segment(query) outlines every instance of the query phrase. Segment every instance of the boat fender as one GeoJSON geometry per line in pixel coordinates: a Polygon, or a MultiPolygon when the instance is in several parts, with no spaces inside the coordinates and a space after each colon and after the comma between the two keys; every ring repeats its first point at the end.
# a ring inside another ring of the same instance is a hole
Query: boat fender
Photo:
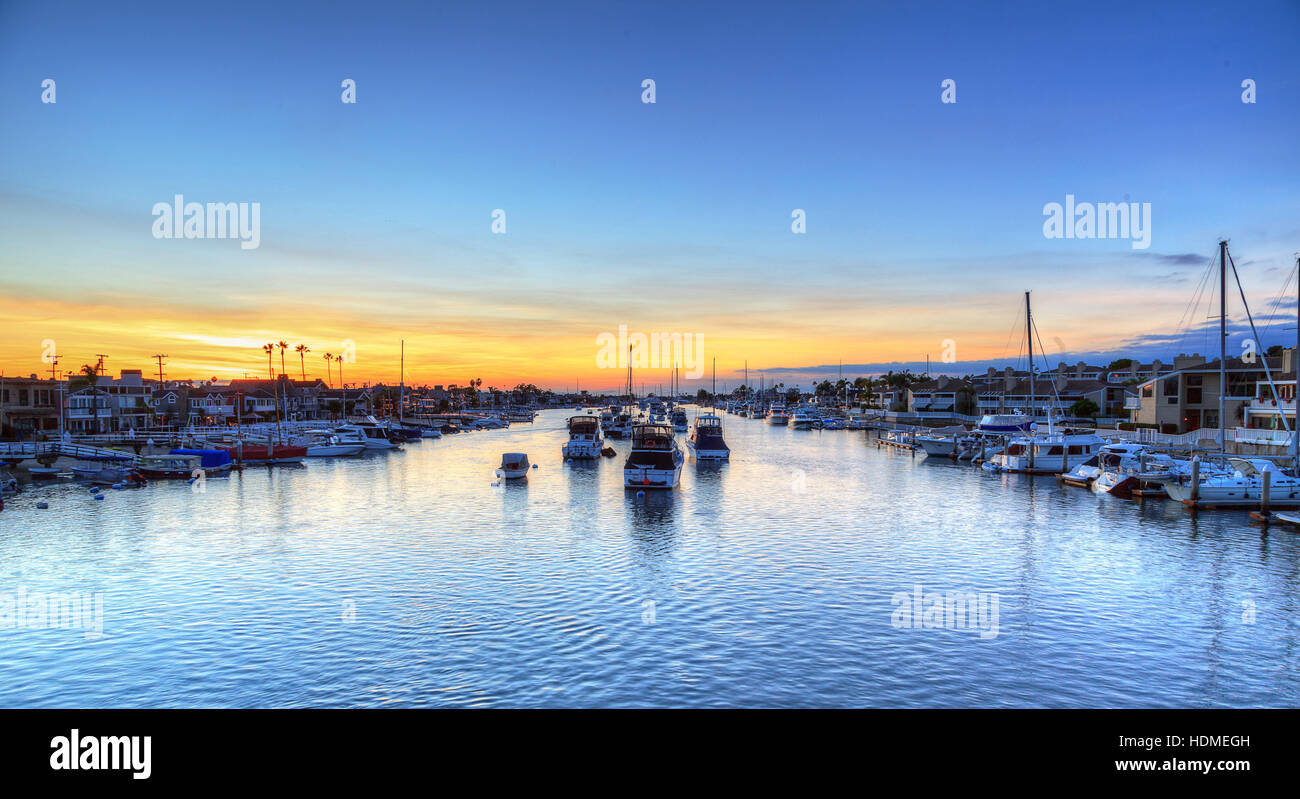
{"type": "Polygon", "coordinates": [[[639,490],[636,495],[637,499],[644,499],[646,495],[644,491],[639,490]]]}
{"type": "Polygon", "coordinates": [[[120,483],[116,483],[111,486],[114,490],[123,490],[124,486],[120,483]]]}
{"type": "Polygon", "coordinates": [[[97,486],[91,485],[88,490],[91,494],[96,493],[98,490],[97,486]]]}
{"type": "Polygon", "coordinates": [[[105,498],[106,497],[102,494],[95,494],[94,497],[95,500],[104,500],[105,498]]]}
{"type": "Polygon", "coordinates": [[[36,505],[37,509],[48,509],[49,507],[48,502],[38,502],[36,505]]]}
{"type": "Polygon", "coordinates": [[[533,469],[537,469],[538,467],[538,465],[537,464],[533,464],[532,467],[533,469]]]}

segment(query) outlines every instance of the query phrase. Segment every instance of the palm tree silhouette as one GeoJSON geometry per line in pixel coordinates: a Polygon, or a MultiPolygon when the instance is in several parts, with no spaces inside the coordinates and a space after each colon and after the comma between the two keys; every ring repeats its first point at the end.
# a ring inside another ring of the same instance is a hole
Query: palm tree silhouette
{"type": "Polygon", "coordinates": [[[327,386],[332,387],[332,369],[333,357],[332,353],[326,352],[323,356],[327,363],[327,386]]]}
{"type": "Polygon", "coordinates": [[[300,344],[295,347],[295,351],[299,353],[300,357],[300,367],[302,371],[302,378],[305,383],[305,353],[311,350],[306,344],[300,344]]]}
{"type": "Polygon", "coordinates": [[[278,344],[280,351],[282,363],[282,370],[281,374],[285,374],[286,371],[285,366],[285,353],[289,345],[285,341],[281,340],[278,344]]]}
{"type": "Polygon", "coordinates": [[[271,358],[273,352],[275,348],[275,345],[271,343],[267,343],[261,348],[268,354],[268,373],[269,377],[273,378],[273,370],[271,358]]]}

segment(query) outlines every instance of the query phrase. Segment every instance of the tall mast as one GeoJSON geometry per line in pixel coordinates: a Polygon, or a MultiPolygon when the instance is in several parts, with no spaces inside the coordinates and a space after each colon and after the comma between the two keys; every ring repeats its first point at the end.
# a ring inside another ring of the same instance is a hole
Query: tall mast
{"type": "Polygon", "coordinates": [[[399,423],[403,423],[404,397],[404,340],[401,340],[401,349],[399,367],[399,423]]]}
{"type": "Polygon", "coordinates": [[[1035,379],[1033,359],[1033,340],[1032,319],[1030,301],[1030,291],[1025,291],[1026,315],[1026,334],[1028,345],[1030,403],[1029,412],[1031,425],[1032,419],[1035,414],[1034,406],[1035,400],[1035,379]]]}
{"type": "Polygon", "coordinates": [[[1221,240],[1219,244],[1220,248],[1220,354],[1219,409],[1219,429],[1220,451],[1221,456],[1226,453],[1225,416],[1225,406],[1227,390],[1226,353],[1226,260],[1227,240],[1221,240]]]}
{"type": "Polygon", "coordinates": [[[1293,368],[1295,372],[1296,380],[1293,390],[1293,421],[1292,427],[1293,437],[1292,447],[1293,453],[1293,473],[1300,476],[1300,414],[1294,410],[1300,407],[1300,257],[1297,257],[1297,313],[1296,348],[1292,358],[1293,368]]]}

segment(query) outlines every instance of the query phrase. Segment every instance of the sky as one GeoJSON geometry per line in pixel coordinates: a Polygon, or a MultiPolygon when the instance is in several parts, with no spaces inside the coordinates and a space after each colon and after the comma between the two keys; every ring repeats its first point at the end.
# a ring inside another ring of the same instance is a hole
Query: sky
{"type": "MultiPolygon", "coordinates": [[[[169,378],[265,376],[264,342],[306,343],[312,350],[289,373],[326,377],[325,352],[347,353],[346,382],[397,380],[402,340],[407,382],[611,389],[625,384],[625,369],[598,366],[599,336],[629,331],[678,333],[699,342],[699,386],[735,384],[744,372],[787,384],[908,367],[963,374],[1023,359],[1023,292],[1029,291],[1048,362],[1161,357],[1218,347],[1205,330],[1216,301],[1197,290],[1225,236],[1267,344],[1294,340],[1295,254],[1300,248],[1300,3],[915,3],[224,3],[218,6],[0,1],[0,365],[5,374],[49,373],[50,342],[64,371],[108,354],[106,369],[156,369],[151,355],[165,353],[169,378]],[[259,203],[259,247],[245,250],[235,238],[156,238],[154,207],[180,195],[188,202],[259,203]],[[1149,203],[1149,240],[1044,237],[1044,206],[1076,201],[1149,203]],[[342,103],[344,79],[355,81],[355,103],[342,103]],[[55,80],[55,103],[42,102],[44,80],[55,80]],[[955,102],[943,103],[943,81],[955,81],[955,102]],[[1254,81],[1255,103],[1242,102],[1245,79],[1254,81]],[[643,102],[644,80],[654,80],[655,103],[643,102]],[[504,211],[505,233],[493,232],[495,210],[504,211]],[[800,208],[806,232],[791,229],[800,208]]],[[[637,383],[666,384],[669,368],[637,370],[637,383]]],[[[1234,352],[1246,321],[1231,287],[1234,352]]]]}

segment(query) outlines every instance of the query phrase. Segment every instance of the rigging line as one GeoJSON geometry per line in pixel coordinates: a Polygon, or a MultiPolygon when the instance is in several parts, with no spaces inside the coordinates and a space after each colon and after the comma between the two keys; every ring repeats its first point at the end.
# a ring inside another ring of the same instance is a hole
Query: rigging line
{"type": "Polygon", "coordinates": [[[1204,268],[1190,299],[1181,316],[1176,331],[1181,334],[1184,330],[1185,326],[1193,316],[1195,309],[1199,306],[1200,298],[1209,279],[1213,266],[1213,257],[1211,257],[1204,268]]]}
{"type": "MultiPolygon", "coordinates": [[[[1040,348],[1046,358],[1046,349],[1042,342],[1041,337],[1036,321],[1032,323],[1034,337],[1038,339],[1040,348]]],[[[1059,410],[1061,404],[1060,396],[1056,386],[1056,380],[1051,381],[1052,392],[1056,399],[1056,404],[1059,410]]],[[[1058,370],[1062,362],[1058,361],[1058,370]]],[[[1031,381],[1034,377],[1031,375],[1031,381]]]]}
{"type": "Polygon", "coordinates": [[[1208,262],[1194,291],[1191,298],[1180,319],[1173,338],[1178,347],[1185,347],[1187,340],[1193,333],[1194,329],[1191,325],[1199,308],[1201,300],[1211,275],[1213,266],[1213,257],[1208,262]]]}
{"type": "MultiPolygon", "coordinates": [[[[1255,336],[1256,348],[1262,351],[1262,344],[1259,339],[1244,293],[1236,267],[1229,251],[1228,260],[1232,267],[1233,275],[1238,287],[1240,294],[1252,332],[1255,336]]],[[[1263,363],[1266,375],[1272,394],[1275,405],[1279,405],[1279,411],[1282,411],[1276,387],[1273,381],[1269,367],[1267,356],[1261,351],[1259,355],[1263,363]]],[[[1279,413],[1283,423],[1285,432],[1291,432],[1284,413],[1279,413]]],[[[1220,392],[1226,391],[1226,386],[1220,386],[1220,392]]]]}
{"type": "Polygon", "coordinates": [[[1269,310],[1268,323],[1262,328],[1263,334],[1267,334],[1272,324],[1276,319],[1281,303],[1289,297],[1292,278],[1297,275],[1297,269],[1293,267],[1288,273],[1286,280],[1279,294],[1275,298],[1273,304],[1269,310]]]}

